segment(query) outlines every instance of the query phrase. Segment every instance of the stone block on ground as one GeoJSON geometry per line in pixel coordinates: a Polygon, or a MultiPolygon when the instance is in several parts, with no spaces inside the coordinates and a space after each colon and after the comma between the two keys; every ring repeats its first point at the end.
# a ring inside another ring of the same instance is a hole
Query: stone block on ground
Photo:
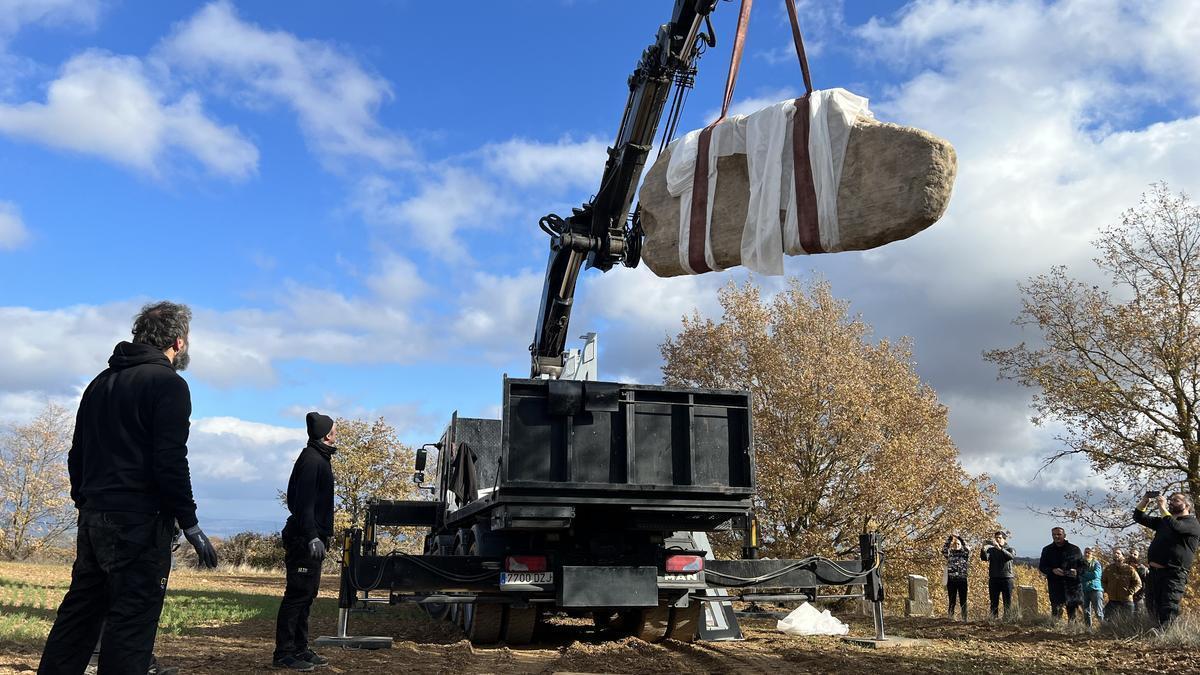
{"type": "Polygon", "coordinates": [[[929,597],[928,578],[918,575],[908,575],[907,579],[908,591],[908,597],[905,601],[905,616],[931,616],[933,608],[929,597]]]}
{"type": "Polygon", "coordinates": [[[1036,588],[1032,586],[1018,586],[1016,590],[1016,610],[1019,615],[1025,617],[1031,617],[1038,616],[1040,612],[1038,604],[1038,593],[1036,588]]]}

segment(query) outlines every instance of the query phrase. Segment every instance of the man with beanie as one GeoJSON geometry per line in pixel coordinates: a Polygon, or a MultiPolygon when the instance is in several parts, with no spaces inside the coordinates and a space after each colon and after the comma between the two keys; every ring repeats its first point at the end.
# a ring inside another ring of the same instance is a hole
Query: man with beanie
{"type": "Polygon", "coordinates": [[[290,514],[281,535],[285,547],[286,587],[277,618],[276,643],[272,666],[304,672],[328,664],[328,660],[308,648],[309,616],[310,608],[318,592],[322,564],[333,532],[334,486],[331,458],[336,451],[332,444],[335,440],[336,425],[331,418],[314,411],[307,414],[306,423],[309,440],[297,459],[289,480],[286,498],[290,514]]]}
{"type": "Polygon", "coordinates": [[[187,457],[191,404],[189,386],[178,373],[188,366],[190,308],[169,301],[145,305],[133,321],[132,342],[118,342],[106,368],[85,389],[79,406],[67,462],[72,498],[78,511],[77,550],[71,581],[45,645],[38,673],[83,674],[98,639],[104,640],[97,667],[100,672],[147,674],[171,565],[171,550],[177,522],[205,567],[217,567],[217,554],[198,524],[187,457]]]}

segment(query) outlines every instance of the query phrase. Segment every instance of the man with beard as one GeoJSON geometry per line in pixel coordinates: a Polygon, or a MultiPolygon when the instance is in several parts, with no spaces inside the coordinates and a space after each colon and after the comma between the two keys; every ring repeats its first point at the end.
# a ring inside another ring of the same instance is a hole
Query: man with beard
{"type": "Polygon", "coordinates": [[[1047,578],[1047,587],[1052,616],[1062,618],[1064,605],[1069,620],[1074,621],[1077,610],[1083,602],[1080,574],[1084,567],[1084,558],[1079,548],[1067,541],[1064,528],[1056,527],[1052,529],[1052,543],[1043,548],[1039,563],[1039,569],[1047,578]]]}
{"type": "Polygon", "coordinates": [[[334,486],[331,458],[335,451],[336,424],[331,418],[314,411],[307,414],[306,423],[309,441],[296,460],[289,480],[286,497],[290,514],[281,535],[285,547],[286,585],[277,618],[276,645],[272,663],[273,667],[309,672],[315,667],[327,665],[329,660],[308,648],[309,610],[318,592],[322,564],[333,532],[334,486]]]}
{"type": "Polygon", "coordinates": [[[1134,510],[1134,521],[1156,532],[1146,554],[1150,571],[1148,595],[1147,600],[1151,615],[1164,629],[1178,615],[1197,547],[1200,543],[1200,523],[1192,512],[1193,506],[1191,499],[1185,494],[1176,492],[1169,497],[1145,495],[1134,510]],[[1153,499],[1161,516],[1152,516],[1146,513],[1145,508],[1153,499]]]}
{"type": "Polygon", "coordinates": [[[98,662],[99,672],[147,673],[170,569],[171,547],[177,521],[204,566],[216,567],[217,554],[198,525],[187,458],[187,445],[191,400],[187,382],[177,373],[187,367],[190,311],[185,305],[161,302],[144,306],[134,321],[132,342],[118,342],[106,368],[88,385],[80,401],[68,463],[72,499],[79,511],[76,555],[71,581],[45,645],[38,673],[83,673],[103,627],[103,645],[98,662]]]}

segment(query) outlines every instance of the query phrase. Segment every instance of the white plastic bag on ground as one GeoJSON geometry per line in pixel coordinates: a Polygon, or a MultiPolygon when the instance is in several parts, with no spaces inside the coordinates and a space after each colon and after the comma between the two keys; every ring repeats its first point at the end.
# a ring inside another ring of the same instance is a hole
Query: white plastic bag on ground
{"type": "Polygon", "coordinates": [[[848,625],[833,617],[828,610],[818,610],[805,601],[799,607],[777,622],[777,630],[792,635],[846,635],[849,630],[848,625]]]}

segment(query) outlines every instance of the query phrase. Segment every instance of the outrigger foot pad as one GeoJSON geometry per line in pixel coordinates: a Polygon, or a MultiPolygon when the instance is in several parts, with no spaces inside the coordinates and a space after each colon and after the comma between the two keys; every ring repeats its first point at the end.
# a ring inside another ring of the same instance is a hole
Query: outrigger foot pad
{"type": "Polygon", "coordinates": [[[343,637],[333,636],[321,636],[315,640],[315,645],[319,647],[338,647],[344,649],[363,649],[367,650],[390,649],[393,643],[393,638],[384,636],[347,636],[343,637]]]}

